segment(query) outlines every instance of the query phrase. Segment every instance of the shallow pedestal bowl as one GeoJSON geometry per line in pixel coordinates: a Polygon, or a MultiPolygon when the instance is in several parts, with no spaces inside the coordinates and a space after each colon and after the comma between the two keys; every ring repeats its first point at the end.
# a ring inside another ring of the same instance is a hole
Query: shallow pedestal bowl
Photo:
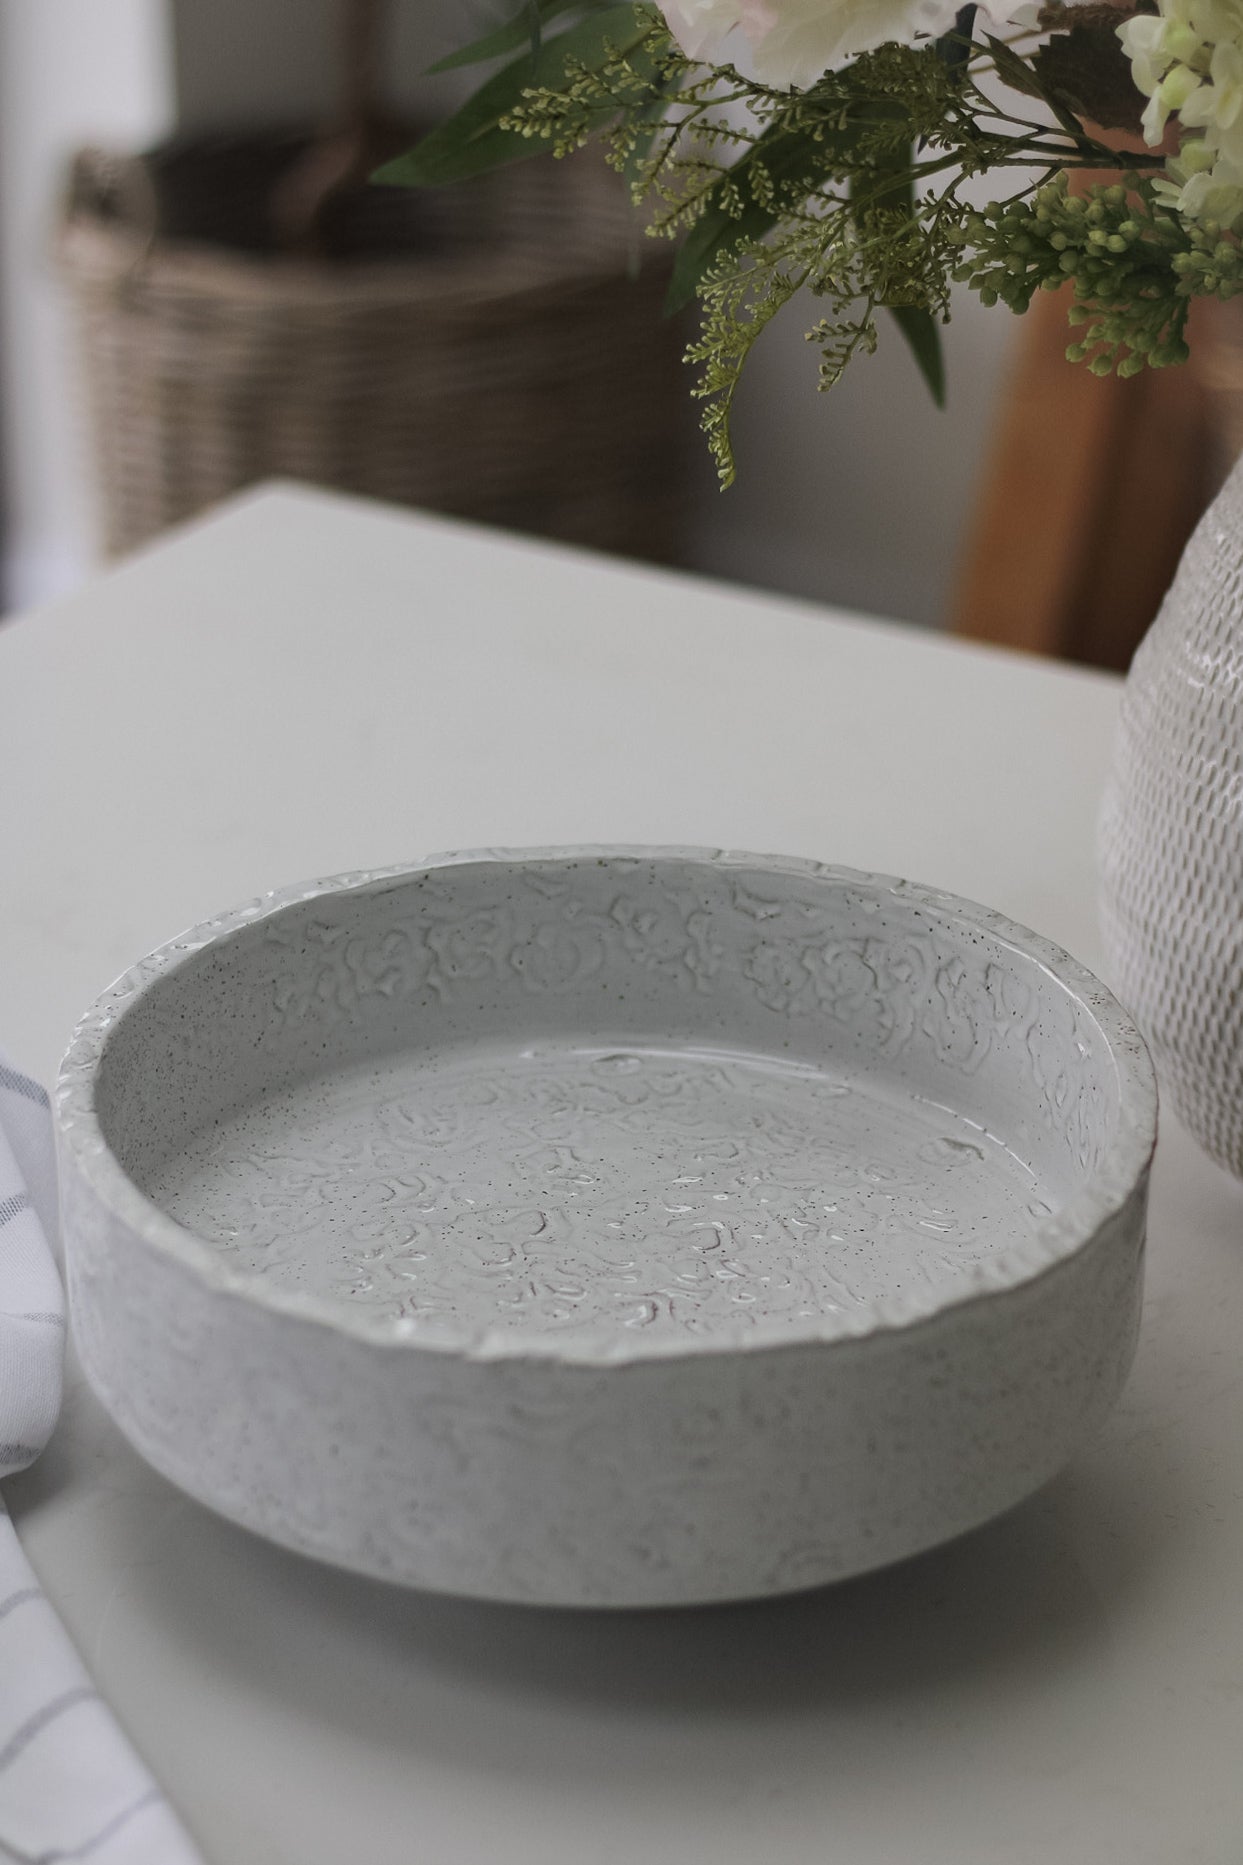
{"type": "Polygon", "coordinates": [[[1147,1051],[1123,1011],[1077,962],[984,908],[908,883],[787,859],[692,850],[590,848],[458,855],[279,892],[201,926],[139,963],[82,1020],[56,1096],[68,1270],[77,1341],[90,1382],[143,1457],[196,1498],[279,1543],[391,1581],[497,1599],[583,1606],[667,1605],[784,1593],[888,1563],[980,1523],[1041,1485],[1105,1419],[1135,1346],[1155,1095],[1147,1051]]]}

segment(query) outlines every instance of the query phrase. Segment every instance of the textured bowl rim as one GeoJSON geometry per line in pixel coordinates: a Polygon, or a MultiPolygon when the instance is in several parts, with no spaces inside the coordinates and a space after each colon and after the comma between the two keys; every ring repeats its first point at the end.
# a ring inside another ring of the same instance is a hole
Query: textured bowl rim
{"type": "Polygon", "coordinates": [[[1152,1060],[1140,1031],[1112,994],[1089,970],[1055,943],[981,904],[921,883],[808,859],[681,845],[590,844],[452,851],[386,867],[349,872],[279,888],[200,923],[157,948],[121,974],[78,1021],[59,1072],[53,1103],[60,1142],[101,1204],[149,1247],[187,1270],[207,1291],[378,1346],[426,1351],[466,1360],[548,1361],[602,1366],[829,1344],[893,1334],[989,1297],[1008,1294],[1054,1270],[1089,1244],[1143,1183],[1156,1143],[1157,1091],[1152,1060]],[[985,932],[1041,966],[1087,1010],[1105,1038],[1119,1081],[1118,1121],[1109,1151],[1094,1175],[1059,1211],[1036,1224],[1030,1236],[973,1268],[961,1286],[944,1292],[881,1297],[792,1329],[788,1322],[750,1324],[734,1333],[646,1337],[602,1326],[563,1335],[554,1330],[465,1329],[391,1316],[271,1285],[259,1275],[233,1267],[206,1241],[168,1215],[133,1183],[103,1136],[95,1110],[95,1082],[111,1032],[125,1012],[161,979],[203,950],[248,926],[325,895],[381,889],[436,869],[548,862],[676,862],[822,881],[920,901],[946,918],[985,932]]]}

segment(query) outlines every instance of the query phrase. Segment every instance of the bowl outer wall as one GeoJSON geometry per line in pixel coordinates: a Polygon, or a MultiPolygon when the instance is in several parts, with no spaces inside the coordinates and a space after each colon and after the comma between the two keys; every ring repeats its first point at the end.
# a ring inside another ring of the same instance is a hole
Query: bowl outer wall
{"type": "Polygon", "coordinates": [[[1083,1244],[1013,1286],[990,1288],[914,1323],[850,1337],[604,1363],[430,1353],[249,1300],[238,1287],[215,1287],[103,1196],[83,1150],[59,1134],[71,1301],[79,1350],[89,1379],[127,1436],[154,1467],[213,1508],[283,1545],[389,1580],[484,1598],[578,1606],[661,1606],[761,1596],[818,1584],[896,1560],[985,1520],[1047,1480],[1106,1416],[1125,1380],[1138,1328],[1148,1163],[1083,1244]]]}
{"type": "Polygon", "coordinates": [[[70,1292],[78,1348],[90,1382],[140,1454],[185,1491],[243,1525],[293,1549],[391,1581],[493,1599],[574,1606],[661,1606],[753,1597],[795,1590],[887,1564],[998,1514],[1052,1476],[1105,1419],[1124,1383],[1138,1331],[1147,1179],[1083,1250],[1031,1282],[957,1305],[914,1327],[851,1340],[601,1365],[411,1353],[212,1291],[104,1210],[69,1158],[65,1160],[65,1219],[78,1241],[70,1260],[70,1292]]]}

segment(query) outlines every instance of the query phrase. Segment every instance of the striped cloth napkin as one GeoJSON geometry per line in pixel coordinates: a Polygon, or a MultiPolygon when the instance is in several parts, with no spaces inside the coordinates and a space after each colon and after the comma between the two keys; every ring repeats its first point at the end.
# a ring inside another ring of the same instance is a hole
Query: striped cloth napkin
{"type": "MultiPolygon", "coordinates": [[[[0,1865],[197,1865],[199,1855],[98,1693],[25,1558],[3,1503],[0,1499],[0,1865]]],[[[63,1290],[47,1239],[56,1234],[57,1201],[49,1100],[43,1088],[9,1065],[0,1053],[0,1480],[33,1462],[50,1436],[60,1409],[66,1320],[63,1290]]]]}

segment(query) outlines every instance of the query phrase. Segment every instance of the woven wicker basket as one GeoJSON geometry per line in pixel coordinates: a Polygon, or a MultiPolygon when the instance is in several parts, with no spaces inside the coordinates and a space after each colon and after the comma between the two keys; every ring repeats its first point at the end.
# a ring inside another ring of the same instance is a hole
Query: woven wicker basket
{"type": "Polygon", "coordinates": [[[646,251],[619,179],[590,158],[555,164],[541,157],[440,196],[413,197],[396,190],[360,189],[384,225],[363,230],[347,258],[309,260],[261,252],[239,193],[205,189],[215,217],[207,240],[186,238],[160,205],[150,160],[119,160],[86,150],[76,160],[58,249],[80,329],[106,551],[115,556],[249,483],[279,475],[663,561],[678,557],[686,393],[679,360],[685,334],[659,314],[668,269],[649,242],[646,251]],[[393,236],[395,211],[408,217],[397,237],[412,249],[375,255],[393,236]],[[232,199],[237,201],[235,245],[211,243],[228,237],[232,199]]]}

